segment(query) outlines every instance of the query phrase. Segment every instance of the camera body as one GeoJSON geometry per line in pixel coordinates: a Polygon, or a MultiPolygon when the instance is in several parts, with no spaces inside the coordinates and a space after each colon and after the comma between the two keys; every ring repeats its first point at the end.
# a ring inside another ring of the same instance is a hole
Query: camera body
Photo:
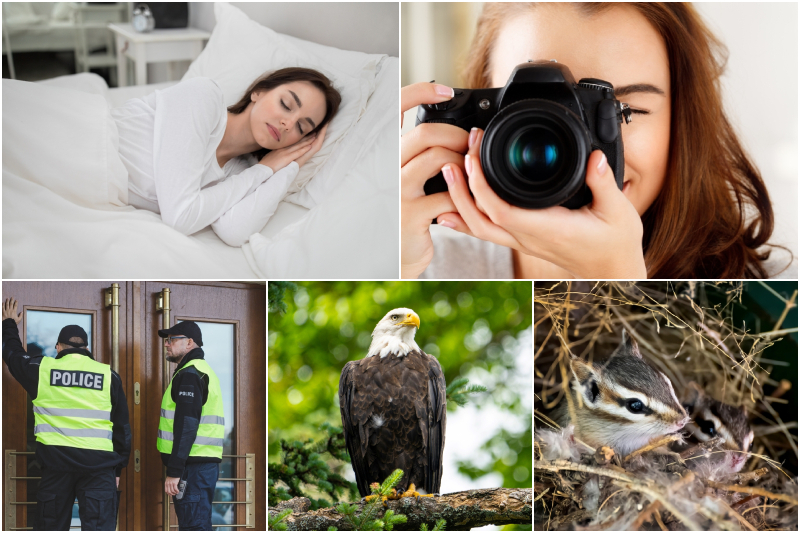
{"type": "MultiPolygon", "coordinates": [[[[624,161],[621,128],[622,119],[630,123],[630,108],[615,98],[613,86],[607,81],[585,77],[576,83],[568,67],[553,61],[532,61],[516,66],[505,87],[484,89],[454,89],[455,96],[447,102],[419,106],[415,124],[444,123],[454,125],[468,131],[475,127],[486,130],[480,149],[482,167],[488,183],[501,198],[513,205],[526,208],[543,208],[555,205],[576,209],[591,202],[592,195],[585,183],[586,162],[592,151],[598,149],[604,152],[620,189],[624,179],[624,161]]],[[[425,183],[425,194],[448,191],[443,177],[440,173],[425,183]]]]}

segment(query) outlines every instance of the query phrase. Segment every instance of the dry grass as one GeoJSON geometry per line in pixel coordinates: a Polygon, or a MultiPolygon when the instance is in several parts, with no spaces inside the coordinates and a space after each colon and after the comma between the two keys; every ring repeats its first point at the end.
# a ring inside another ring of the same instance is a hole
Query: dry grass
{"type": "MultiPolygon", "coordinates": [[[[597,463],[602,455],[586,445],[581,461],[544,461],[541,441],[535,438],[534,455],[535,529],[616,530],[620,529],[765,530],[797,530],[797,421],[782,421],[772,404],[798,400],[789,382],[779,383],[769,377],[776,362],[769,359],[770,347],[797,328],[784,328],[784,320],[797,301],[797,291],[789,299],[772,291],[786,306],[772,332],[745,331],[733,312],[734,302],[741,303],[742,283],[666,282],[625,283],[611,282],[566,282],[546,285],[536,282],[534,294],[535,346],[535,432],[558,426],[546,414],[564,398],[568,381],[570,355],[590,361],[610,355],[619,344],[623,327],[636,339],[647,362],[668,376],[679,395],[690,380],[698,382],[718,400],[733,405],[746,405],[755,437],[751,455],[741,472],[726,479],[707,471],[693,471],[648,452],[631,454],[622,460],[616,457],[610,464],[597,463]],[[724,296],[723,303],[711,307],[707,297],[711,291],[724,296]],[[775,397],[765,396],[764,389],[774,391],[775,397]],[[792,464],[788,473],[781,466],[792,464]]],[[[573,414],[578,407],[569,402],[568,409],[573,414]]]]}

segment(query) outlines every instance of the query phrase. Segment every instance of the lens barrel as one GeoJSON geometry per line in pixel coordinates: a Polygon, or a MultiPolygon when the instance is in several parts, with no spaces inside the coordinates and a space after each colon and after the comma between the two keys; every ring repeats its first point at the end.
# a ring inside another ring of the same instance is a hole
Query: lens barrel
{"type": "Polygon", "coordinates": [[[586,162],[591,151],[591,137],[582,120],[566,107],[550,100],[529,99],[516,102],[506,107],[496,114],[487,126],[481,149],[482,166],[488,183],[499,196],[513,205],[525,208],[541,208],[563,204],[584,187],[586,162]]]}

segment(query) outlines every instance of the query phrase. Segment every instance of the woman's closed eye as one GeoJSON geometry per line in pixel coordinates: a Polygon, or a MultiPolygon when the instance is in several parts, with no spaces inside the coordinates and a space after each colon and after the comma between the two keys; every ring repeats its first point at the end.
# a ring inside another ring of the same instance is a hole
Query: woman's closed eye
{"type": "Polygon", "coordinates": [[[642,109],[639,109],[631,107],[631,112],[635,114],[639,114],[646,115],[650,114],[650,111],[642,109]]]}
{"type": "MultiPolygon", "coordinates": [[[[305,133],[303,131],[299,121],[298,120],[297,125],[298,129],[301,135],[304,135],[305,133]]],[[[288,111],[292,111],[291,110],[285,103],[282,99],[280,101],[282,106],[288,111]]]]}

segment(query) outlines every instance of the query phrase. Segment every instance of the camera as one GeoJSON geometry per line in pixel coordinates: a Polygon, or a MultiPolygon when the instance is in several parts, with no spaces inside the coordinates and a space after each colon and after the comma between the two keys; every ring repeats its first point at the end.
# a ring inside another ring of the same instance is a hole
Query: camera
{"type": "MultiPolygon", "coordinates": [[[[498,196],[514,206],[533,209],[560,205],[576,210],[592,201],[591,191],[585,183],[585,171],[588,157],[596,148],[604,152],[620,189],[623,185],[624,163],[621,123],[632,120],[629,106],[615,99],[613,85],[603,80],[585,77],[576,83],[568,67],[552,61],[532,61],[516,66],[505,87],[482,89],[454,89],[454,97],[447,102],[419,106],[415,124],[438,123],[452,124],[468,131],[474,127],[486,130],[479,150],[482,167],[488,183],[498,196]]],[[[440,173],[425,183],[424,190],[427,195],[448,190],[443,177],[440,173]]]]}

